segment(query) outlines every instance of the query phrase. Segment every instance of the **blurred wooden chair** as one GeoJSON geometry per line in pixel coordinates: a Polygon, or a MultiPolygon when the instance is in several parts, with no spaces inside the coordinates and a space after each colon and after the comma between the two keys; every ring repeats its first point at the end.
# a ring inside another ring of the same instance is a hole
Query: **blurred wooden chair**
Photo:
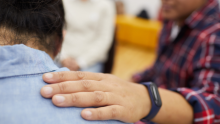
{"type": "Polygon", "coordinates": [[[156,49],[158,42],[159,34],[161,30],[162,26],[162,24],[158,21],[153,20],[149,20],[138,18],[133,16],[125,15],[121,15],[117,17],[117,22],[116,20],[117,26],[117,41],[126,43],[130,43],[136,45],[153,49],[156,49]]]}

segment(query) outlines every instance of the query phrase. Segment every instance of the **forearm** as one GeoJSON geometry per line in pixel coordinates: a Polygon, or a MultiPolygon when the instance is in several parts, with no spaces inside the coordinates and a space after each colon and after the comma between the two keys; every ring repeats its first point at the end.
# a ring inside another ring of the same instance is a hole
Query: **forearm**
{"type": "Polygon", "coordinates": [[[171,123],[175,124],[178,123],[178,124],[182,123],[183,124],[188,124],[193,123],[193,110],[189,103],[184,99],[184,97],[179,94],[168,90],[160,89],[159,90],[161,96],[162,102],[162,106],[159,112],[152,121],[157,123],[168,124],[166,123],[173,124],[171,123]]]}

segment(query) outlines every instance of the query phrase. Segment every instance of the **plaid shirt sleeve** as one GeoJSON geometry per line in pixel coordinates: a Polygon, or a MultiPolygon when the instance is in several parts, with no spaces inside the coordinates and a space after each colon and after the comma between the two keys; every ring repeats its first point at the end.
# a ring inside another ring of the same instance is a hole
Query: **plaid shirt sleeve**
{"type": "MultiPolygon", "coordinates": [[[[219,124],[220,122],[220,37],[216,35],[211,35],[204,39],[204,41],[200,46],[196,53],[193,61],[190,68],[191,68],[192,79],[189,83],[189,87],[180,87],[172,90],[177,92],[184,96],[184,97],[193,108],[194,112],[194,123],[197,124],[209,124],[214,123],[219,124]]],[[[150,68],[142,73],[137,74],[133,76],[133,80],[137,82],[150,81],[150,77],[154,74],[154,69],[150,68]]]]}
{"type": "Polygon", "coordinates": [[[197,51],[194,58],[192,65],[193,80],[189,83],[191,88],[179,88],[175,90],[184,96],[186,100],[190,103],[193,108],[194,112],[194,123],[197,124],[203,124],[220,123],[220,91],[219,87],[220,83],[220,37],[219,37],[215,35],[211,35],[204,40],[200,46],[201,46],[197,51]]]}

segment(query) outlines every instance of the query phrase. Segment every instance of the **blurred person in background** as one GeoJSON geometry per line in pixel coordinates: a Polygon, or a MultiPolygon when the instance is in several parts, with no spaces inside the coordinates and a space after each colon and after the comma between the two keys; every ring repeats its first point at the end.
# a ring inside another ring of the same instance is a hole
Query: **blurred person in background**
{"type": "MultiPolygon", "coordinates": [[[[40,94],[40,88],[46,85],[42,78],[43,73],[51,72],[68,71],[66,68],[58,68],[54,63],[52,59],[57,55],[63,39],[62,32],[64,21],[64,11],[62,3],[62,0],[0,0],[0,73],[0,124],[122,124],[122,122],[114,121],[87,121],[81,118],[80,115],[82,108],[77,108],[73,107],[69,108],[59,108],[53,105],[50,99],[43,98],[40,94]]],[[[53,89],[49,89],[49,91],[53,89]]]]}
{"type": "Polygon", "coordinates": [[[150,19],[150,17],[147,10],[146,9],[142,9],[137,15],[138,18],[140,18],[148,20],[150,19]]]}
{"type": "Polygon", "coordinates": [[[124,15],[125,13],[125,6],[123,2],[124,1],[118,0],[114,0],[115,2],[116,8],[117,12],[116,10],[117,14],[118,15],[124,15]]]}
{"type": "Polygon", "coordinates": [[[64,7],[66,15],[65,16],[66,21],[65,28],[65,36],[60,56],[58,58],[62,66],[66,67],[73,71],[78,71],[78,70],[82,71],[97,72],[103,72],[103,65],[107,58],[107,55],[112,43],[114,35],[115,23],[115,6],[113,1],[107,0],[64,0],[64,7]]]}

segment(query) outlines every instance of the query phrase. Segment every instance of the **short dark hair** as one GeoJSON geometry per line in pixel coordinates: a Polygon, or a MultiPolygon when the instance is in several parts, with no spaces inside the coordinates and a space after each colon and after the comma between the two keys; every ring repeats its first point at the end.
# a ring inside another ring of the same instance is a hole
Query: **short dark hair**
{"type": "MultiPolygon", "coordinates": [[[[6,41],[12,44],[26,44],[29,39],[27,38],[35,38],[37,41],[37,43],[46,49],[51,51],[55,46],[58,43],[54,43],[58,38],[60,42],[62,42],[63,36],[62,37],[62,32],[64,21],[64,10],[62,0],[0,0],[0,29],[6,29],[11,31],[9,32],[13,32],[13,36],[12,36],[6,41]]],[[[5,33],[0,32],[0,37],[3,37],[5,33]]]]}

